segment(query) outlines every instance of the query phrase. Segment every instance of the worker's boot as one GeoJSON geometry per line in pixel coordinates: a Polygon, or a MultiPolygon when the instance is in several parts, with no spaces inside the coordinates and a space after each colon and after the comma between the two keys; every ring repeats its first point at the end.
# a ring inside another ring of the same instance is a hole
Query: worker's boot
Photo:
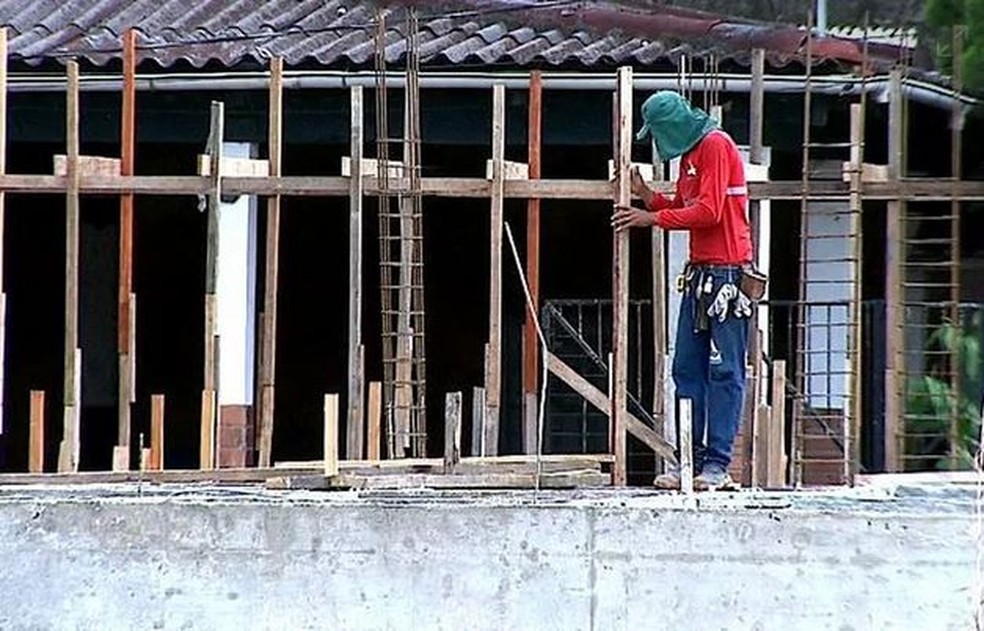
{"type": "Polygon", "coordinates": [[[735,488],[734,482],[730,475],[725,468],[718,464],[710,463],[705,466],[700,474],[694,478],[694,489],[697,491],[709,491],[731,489],[735,488]]]}
{"type": "Polygon", "coordinates": [[[674,465],[667,470],[667,472],[656,476],[654,480],[654,486],[659,489],[664,490],[680,490],[681,486],[681,480],[680,469],[678,465],[674,465]]]}

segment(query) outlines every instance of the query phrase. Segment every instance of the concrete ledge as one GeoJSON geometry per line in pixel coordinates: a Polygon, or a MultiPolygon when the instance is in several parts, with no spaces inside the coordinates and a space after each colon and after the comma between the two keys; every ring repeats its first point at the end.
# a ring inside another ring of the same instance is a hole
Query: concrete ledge
{"type": "Polygon", "coordinates": [[[110,486],[0,488],[0,629],[559,629],[972,629],[972,588],[974,576],[973,494],[944,488],[703,496],[695,505],[680,497],[628,491],[516,492],[276,492],[237,487],[118,485],[110,486]]]}

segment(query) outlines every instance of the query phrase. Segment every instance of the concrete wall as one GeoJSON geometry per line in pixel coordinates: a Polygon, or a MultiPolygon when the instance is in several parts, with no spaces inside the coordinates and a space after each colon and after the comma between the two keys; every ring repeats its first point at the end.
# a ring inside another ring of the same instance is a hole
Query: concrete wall
{"type": "Polygon", "coordinates": [[[698,511],[682,510],[674,498],[608,493],[574,503],[554,494],[532,507],[528,495],[383,495],[366,500],[347,494],[324,495],[194,490],[147,491],[141,496],[71,491],[51,494],[0,489],[0,629],[278,629],[586,630],[591,629],[972,629],[971,586],[974,564],[970,506],[929,498],[910,509],[891,501],[797,501],[787,508],[788,494],[711,501],[698,511]]]}

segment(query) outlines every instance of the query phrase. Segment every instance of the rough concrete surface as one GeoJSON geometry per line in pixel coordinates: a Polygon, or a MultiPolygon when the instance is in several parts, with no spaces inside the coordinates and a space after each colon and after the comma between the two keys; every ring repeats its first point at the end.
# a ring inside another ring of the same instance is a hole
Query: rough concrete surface
{"type": "Polygon", "coordinates": [[[976,544],[973,488],[941,487],[843,490],[812,493],[705,495],[696,506],[680,497],[641,491],[547,492],[275,492],[248,488],[122,485],[70,487],[0,487],[0,629],[209,629],[315,629],[556,630],[737,629],[927,630],[972,628],[976,544]]]}

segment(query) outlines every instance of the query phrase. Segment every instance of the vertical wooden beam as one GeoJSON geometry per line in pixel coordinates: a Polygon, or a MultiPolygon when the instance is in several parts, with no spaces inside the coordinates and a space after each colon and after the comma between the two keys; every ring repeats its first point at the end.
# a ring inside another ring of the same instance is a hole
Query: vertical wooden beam
{"type": "Polygon", "coordinates": [[[490,263],[489,336],[487,349],[485,390],[486,394],[486,455],[498,455],[498,435],[501,395],[501,382],[502,332],[501,328],[502,310],[502,246],[503,222],[505,131],[505,87],[498,83],[493,88],[492,158],[491,212],[490,217],[490,263]]]}
{"type": "MultiPolygon", "coordinates": [[[[4,255],[5,193],[0,190],[0,435],[4,430],[4,408],[6,341],[6,298],[4,280],[4,267],[3,263],[4,255]]],[[[7,135],[6,130],[7,108],[7,50],[8,34],[6,28],[0,28],[0,175],[6,174],[6,153],[7,135]]]]}
{"type": "Polygon", "coordinates": [[[338,426],[339,404],[337,394],[325,394],[324,399],[324,475],[328,477],[337,476],[339,472],[338,441],[338,426]]]}
{"type": "Polygon", "coordinates": [[[524,393],[523,418],[523,426],[522,424],[524,452],[529,455],[534,455],[538,453],[539,428],[538,427],[538,400],[537,393],[524,393]]]}
{"type": "Polygon", "coordinates": [[[382,384],[379,382],[370,382],[368,390],[368,434],[366,459],[374,461],[380,459],[381,432],[382,390],[382,384]]]}
{"type": "Polygon", "coordinates": [[[161,394],[153,394],[151,400],[151,427],[149,468],[152,470],[164,470],[164,429],[165,407],[165,395],[161,394]]]}
{"type": "Polygon", "coordinates": [[[768,445],[767,456],[768,468],[765,479],[766,488],[778,488],[785,487],[787,483],[787,466],[788,460],[785,449],[786,383],[786,360],[775,360],[772,365],[771,420],[771,430],[768,434],[768,445]]]}
{"type": "MultiPolygon", "coordinates": [[[[531,180],[541,178],[541,136],[542,82],[540,72],[535,70],[530,73],[528,116],[528,175],[531,180]]],[[[531,197],[527,203],[526,260],[526,276],[534,313],[539,307],[540,207],[540,199],[531,197]]],[[[525,419],[530,419],[529,405],[531,401],[534,408],[533,418],[535,418],[536,396],[538,381],[538,361],[539,342],[532,312],[527,311],[524,325],[524,340],[523,383],[525,419]]],[[[535,445],[528,440],[523,443],[526,454],[535,453],[535,445]]]]}
{"type": "Polygon", "coordinates": [[[445,441],[443,465],[445,473],[452,473],[460,460],[461,424],[462,395],[460,391],[446,394],[445,409],[445,441]]]}
{"type": "MultiPolygon", "coordinates": [[[[258,457],[260,467],[269,467],[271,463],[272,438],[274,422],[278,279],[279,275],[279,247],[281,195],[272,195],[267,200],[267,218],[263,317],[262,322],[259,403],[259,440],[258,457]]],[[[283,58],[277,57],[270,61],[268,145],[269,175],[281,176],[283,100],[282,96],[283,58]]]]}
{"type": "MultiPolygon", "coordinates": [[[[755,487],[764,481],[760,474],[765,470],[758,462],[760,457],[764,457],[759,448],[764,443],[761,439],[762,429],[759,425],[768,423],[759,413],[759,404],[762,388],[762,378],[760,374],[761,356],[761,339],[758,323],[757,305],[749,319],[750,325],[748,345],[749,352],[748,361],[750,378],[746,382],[749,387],[747,396],[751,399],[750,440],[750,470],[750,483],[755,487]]],[[[753,49],[752,54],[750,103],[749,114],[749,159],[752,164],[762,164],[764,160],[763,126],[764,114],[764,83],[765,53],[764,49],[753,49]]],[[[761,236],[761,208],[759,200],[749,200],[749,216],[753,248],[753,262],[760,269],[759,247],[761,236]]]]}
{"type": "Polygon", "coordinates": [[[354,460],[362,458],[364,430],[364,376],[362,334],[362,299],[363,181],[361,168],[363,152],[363,87],[354,85],[350,90],[351,128],[351,164],[350,183],[349,265],[348,376],[347,425],[347,459],[354,460]]]}
{"type": "MultiPolygon", "coordinates": [[[[132,302],[134,197],[132,193],[123,193],[120,198],[119,256],[118,285],[118,425],[117,448],[128,453],[131,435],[131,403],[135,387],[132,368],[135,332],[131,315],[132,302]]],[[[123,35],[123,81],[121,127],[121,152],[120,173],[124,176],[134,175],[135,147],[135,72],[136,60],[135,31],[131,28],[123,35]]]]}
{"type": "Polygon", "coordinates": [[[215,468],[215,437],[217,424],[219,372],[217,317],[217,285],[219,233],[221,194],[221,167],[224,137],[224,103],[212,101],[211,105],[208,149],[211,183],[208,196],[207,219],[206,268],[204,306],[204,383],[202,405],[201,449],[200,454],[202,469],[215,468]]]}
{"type": "Polygon", "coordinates": [[[693,419],[692,400],[682,397],[679,401],[679,443],[680,463],[681,491],[686,494],[692,494],[694,490],[694,477],[692,435],[693,419]]]}
{"type": "Polygon", "coordinates": [[[79,77],[78,66],[75,61],[67,61],[68,87],[66,109],[67,158],[66,235],[64,358],[64,412],[63,435],[59,456],[59,472],[74,472],[78,470],[80,397],[78,327],[79,215],[79,173],[78,169],[79,153],[79,77]]]}
{"type": "MultiPolygon", "coordinates": [[[[653,226],[651,233],[652,277],[654,364],[654,378],[652,412],[658,424],[657,433],[662,436],[666,435],[667,423],[666,390],[667,386],[668,340],[666,242],[666,232],[658,226],[653,226]]],[[[664,169],[663,158],[659,156],[654,142],[652,144],[653,182],[660,183],[664,181],[664,169]]],[[[657,459],[657,471],[661,468],[657,459]]]]}
{"type": "Polygon", "coordinates": [[[485,392],[484,388],[478,387],[473,388],[472,409],[472,433],[471,456],[482,456],[486,455],[485,450],[486,431],[485,424],[485,392]]]}
{"type": "Polygon", "coordinates": [[[44,469],[44,427],[45,395],[44,391],[31,390],[30,395],[29,459],[29,473],[42,473],[44,469]]]}
{"type": "MultiPolygon", "coordinates": [[[[889,201],[886,208],[886,317],[885,346],[886,350],[884,431],[884,467],[887,472],[896,472],[900,470],[900,426],[904,414],[902,393],[904,388],[903,379],[904,364],[902,327],[903,323],[903,250],[905,201],[889,201]]],[[[894,68],[889,75],[888,158],[889,175],[894,182],[904,175],[903,140],[904,136],[902,76],[900,70],[894,68]]]]}
{"type": "Polygon", "coordinates": [[[843,474],[845,483],[853,484],[854,476],[860,465],[860,444],[862,401],[862,381],[861,377],[863,348],[862,327],[862,238],[862,181],[864,130],[864,111],[862,103],[855,103],[850,105],[850,196],[849,200],[850,218],[849,234],[852,248],[850,256],[851,284],[849,347],[851,353],[849,358],[848,393],[850,404],[843,434],[844,438],[845,464],[843,474]]]}
{"type": "MultiPolygon", "coordinates": [[[[960,328],[960,302],[961,298],[960,263],[962,259],[961,250],[961,202],[954,196],[951,200],[951,220],[950,301],[949,318],[960,328]]],[[[961,442],[959,417],[963,399],[961,390],[962,378],[960,348],[957,344],[948,356],[951,388],[951,412],[949,433],[950,453],[951,463],[956,466],[961,442]]],[[[963,105],[959,99],[953,99],[951,115],[951,174],[955,190],[962,175],[962,134],[964,123],[963,105]]],[[[953,69],[952,73],[954,89],[957,94],[962,93],[963,83],[963,66],[964,26],[955,24],[952,35],[953,69]]]]}
{"type": "MultiPolygon", "coordinates": [[[[614,486],[624,486],[626,482],[626,446],[627,388],[629,352],[628,341],[629,247],[629,234],[627,230],[614,233],[613,290],[613,331],[612,336],[614,352],[613,359],[612,440],[614,457],[613,482],[614,486]]],[[[616,178],[615,195],[615,205],[628,206],[631,200],[630,183],[631,154],[633,134],[632,119],[632,67],[621,67],[618,71],[616,98],[617,108],[615,171],[616,178]]]]}
{"type": "Polygon", "coordinates": [[[203,390],[202,395],[200,433],[200,461],[199,468],[203,470],[211,470],[215,468],[215,434],[216,394],[214,390],[203,390]]]}

